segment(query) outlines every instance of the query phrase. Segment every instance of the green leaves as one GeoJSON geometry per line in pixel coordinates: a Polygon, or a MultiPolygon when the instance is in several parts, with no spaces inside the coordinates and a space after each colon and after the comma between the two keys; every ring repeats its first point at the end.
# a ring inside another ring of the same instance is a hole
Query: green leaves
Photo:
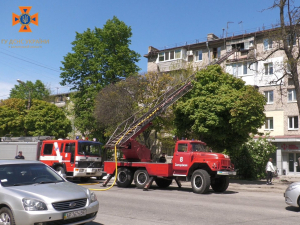
{"type": "Polygon", "coordinates": [[[246,141],[250,133],[256,133],[257,129],[263,125],[265,116],[263,112],[264,110],[265,99],[263,95],[258,92],[254,87],[245,85],[243,81],[223,72],[221,66],[209,66],[206,70],[202,70],[196,74],[196,79],[193,83],[194,87],[192,91],[180,99],[175,108],[175,116],[176,114],[175,124],[177,128],[177,134],[179,137],[196,138],[204,141],[215,150],[222,151],[225,149],[233,149],[246,141]]]}
{"type": "Polygon", "coordinates": [[[82,33],[76,33],[75,39],[72,43],[72,52],[67,54],[64,58],[63,65],[61,68],[62,72],[60,76],[62,78],[61,85],[67,85],[71,86],[71,90],[76,90],[73,100],[75,113],[75,125],[84,136],[100,131],[99,124],[97,124],[94,115],[95,105],[94,107],[95,97],[98,92],[107,85],[115,83],[123,79],[136,74],[140,70],[135,63],[139,61],[140,55],[129,48],[131,41],[130,39],[132,35],[131,28],[114,16],[113,19],[107,21],[103,28],[88,29],[82,33]]]}
{"type": "Polygon", "coordinates": [[[45,86],[40,80],[36,80],[35,84],[30,81],[26,81],[25,84],[14,85],[16,86],[10,90],[10,98],[28,99],[30,96],[30,99],[34,99],[43,100],[48,97],[49,97],[50,93],[50,89],[45,86]]]}
{"type": "Polygon", "coordinates": [[[71,122],[67,119],[62,109],[59,108],[53,104],[38,100],[32,100],[32,105],[29,111],[26,107],[27,100],[19,99],[9,99],[1,102],[0,107],[0,135],[3,136],[10,134],[14,136],[32,136],[47,135],[54,136],[58,138],[62,138],[67,137],[68,133],[72,130],[71,126],[71,122]]]}

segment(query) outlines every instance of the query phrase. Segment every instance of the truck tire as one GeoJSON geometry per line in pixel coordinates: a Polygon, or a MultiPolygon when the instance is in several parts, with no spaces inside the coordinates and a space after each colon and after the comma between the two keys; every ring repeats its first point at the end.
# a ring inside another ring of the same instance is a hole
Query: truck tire
{"type": "Polygon", "coordinates": [[[143,189],[148,182],[149,180],[149,175],[147,171],[145,170],[137,170],[134,174],[134,182],[137,188],[142,189],[143,189]]]}
{"type": "Polygon", "coordinates": [[[194,193],[203,194],[207,193],[209,189],[210,185],[210,177],[207,171],[200,169],[193,171],[191,182],[192,188],[194,193]]]}
{"type": "Polygon", "coordinates": [[[116,182],[118,187],[129,187],[131,185],[133,178],[132,172],[127,168],[123,167],[120,167],[119,169],[118,167],[117,180],[116,182]]]}
{"type": "Polygon", "coordinates": [[[229,177],[227,176],[222,176],[218,178],[215,178],[215,182],[211,184],[212,189],[216,192],[222,192],[226,191],[229,185],[229,177]]]}
{"type": "Polygon", "coordinates": [[[172,179],[157,178],[155,179],[156,185],[160,188],[166,188],[170,186],[172,182],[172,179]]]}

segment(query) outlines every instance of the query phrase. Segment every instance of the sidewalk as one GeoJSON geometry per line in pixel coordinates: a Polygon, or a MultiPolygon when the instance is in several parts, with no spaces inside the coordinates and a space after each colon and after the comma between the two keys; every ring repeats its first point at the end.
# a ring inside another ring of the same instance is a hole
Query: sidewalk
{"type": "Polygon", "coordinates": [[[294,182],[300,182],[300,178],[299,177],[281,176],[277,176],[279,177],[274,177],[272,180],[272,185],[267,185],[266,183],[266,179],[252,181],[250,180],[246,180],[230,179],[230,183],[228,189],[229,190],[244,190],[251,191],[272,192],[279,192],[283,193],[290,184],[294,182]]]}

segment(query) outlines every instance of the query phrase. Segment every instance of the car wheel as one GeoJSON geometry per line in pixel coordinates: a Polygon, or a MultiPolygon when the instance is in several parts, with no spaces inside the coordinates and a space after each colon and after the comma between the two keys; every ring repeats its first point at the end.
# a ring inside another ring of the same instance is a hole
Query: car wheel
{"type": "Polygon", "coordinates": [[[145,170],[137,170],[134,174],[134,182],[137,188],[141,189],[144,188],[147,183],[148,183],[149,179],[149,175],[147,171],[145,170]]]}
{"type": "Polygon", "coordinates": [[[157,178],[155,180],[156,183],[159,188],[166,188],[170,186],[172,182],[172,179],[157,178]]]}
{"type": "Polygon", "coordinates": [[[119,167],[121,168],[118,168],[117,179],[117,186],[120,187],[129,187],[131,184],[133,180],[133,176],[131,171],[127,168],[123,167],[119,167]]]}
{"type": "Polygon", "coordinates": [[[216,178],[214,182],[214,183],[211,184],[212,189],[216,192],[222,192],[226,191],[229,185],[229,177],[227,176],[221,176],[223,177],[216,178]]]}
{"type": "Polygon", "coordinates": [[[209,189],[210,185],[210,177],[207,171],[200,169],[193,171],[191,182],[192,188],[194,193],[203,194],[207,193],[209,189]]]}
{"type": "Polygon", "coordinates": [[[14,219],[13,215],[10,209],[6,207],[4,207],[0,209],[0,224],[7,225],[5,224],[10,225],[16,225],[14,219]]]}

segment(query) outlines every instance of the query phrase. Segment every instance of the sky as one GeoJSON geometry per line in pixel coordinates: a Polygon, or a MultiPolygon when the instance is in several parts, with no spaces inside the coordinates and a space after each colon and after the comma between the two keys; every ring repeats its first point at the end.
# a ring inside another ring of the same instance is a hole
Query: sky
{"type": "MultiPolygon", "coordinates": [[[[279,9],[267,10],[272,4],[273,0],[153,0],[64,0],[0,0],[0,99],[5,99],[9,97],[10,91],[15,85],[19,85],[17,79],[26,82],[40,80],[51,90],[52,94],[56,94],[69,92],[70,85],[61,86],[60,69],[65,56],[72,51],[72,43],[75,39],[76,32],[82,33],[88,29],[102,28],[107,21],[115,16],[133,29],[130,48],[142,56],[137,64],[140,68],[141,73],[147,72],[147,60],[144,56],[148,51],[149,45],[161,49],[192,43],[196,40],[205,41],[208,33],[213,33],[217,36],[239,34],[253,32],[263,28],[270,28],[279,22],[279,9]],[[32,32],[19,32],[21,27],[20,23],[12,25],[13,14],[22,15],[19,6],[31,6],[30,15],[38,14],[38,26],[31,23],[30,28],[32,32]],[[34,40],[39,42],[46,41],[42,43],[33,43],[34,40]]],[[[300,0],[295,0],[296,4],[300,6],[300,0]]]]}

